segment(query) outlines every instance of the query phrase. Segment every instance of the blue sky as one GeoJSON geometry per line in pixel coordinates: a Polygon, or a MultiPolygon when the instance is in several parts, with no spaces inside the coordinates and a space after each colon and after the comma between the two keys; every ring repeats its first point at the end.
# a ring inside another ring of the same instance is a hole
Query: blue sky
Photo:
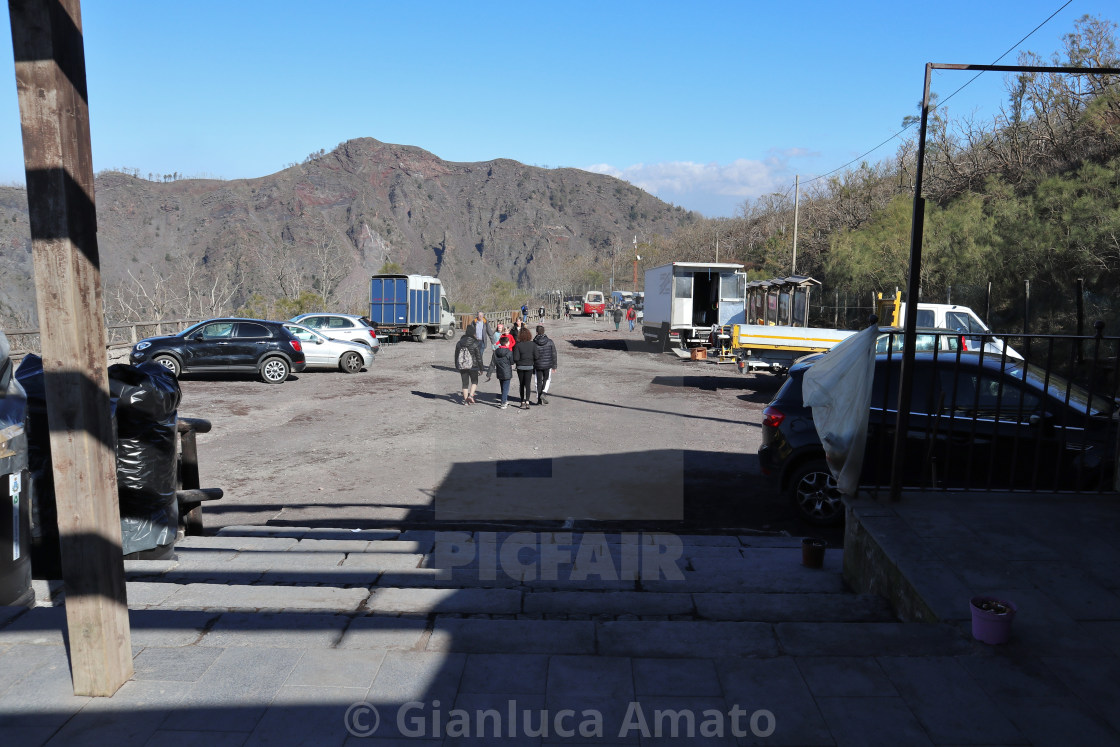
{"type": "MultiPolygon", "coordinates": [[[[618,175],[666,200],[712,216],[733,216],[747,198],[792,188],[795,173],[805,182],[864,153],[899,130],[902,117],[917,112],[925,62],[989,64],[1063,5],[1065,0],[946,0],[940,3],[704,1],[682,2],[341,2],[337,1],[84,2],[82,6],[95,170],[130,167],[157,174],[238,178],[268,175],[316,151],[359,136],[420,147],[450,161],[510,158],[532,165],[575,167],[618,175]]],[[[0,144],[0,184],[23,183],[23,164],[11,45],[0,43],[0,144]]],[[[1114,0],[1075,0],[1019,47],[1049,56],[1084,13],[1120,21],[1114,0]]],[[[1003,99],[1003,76],[988,73],[948,103],[951,115],[991,118],[1003,99]]],[[[971,76],[939,71],[933,87],[945,97],[971,76]]],[[[895,141],[868,157],[872,162],[891,157],[897,145],[895,141]]],[[[7,3],[0,3],[0,18],[8,30],[7,3]]],[[[1014,64],[1015,50],[1002,60],[1014,64]]]]}

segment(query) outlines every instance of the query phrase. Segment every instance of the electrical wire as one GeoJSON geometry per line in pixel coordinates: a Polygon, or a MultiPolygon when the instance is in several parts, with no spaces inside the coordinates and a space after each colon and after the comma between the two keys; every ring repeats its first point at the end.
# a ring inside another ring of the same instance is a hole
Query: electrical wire
{"type": "MultiPolygon", "coordinates": [[[[809,184],[832,175],[863,159],[912,128],[918,122],[914,121],[904,127],[880,143],[864,153],[848,162],[824,174],[806,180],[804,184],[809,184]]],[[[1028,33],[1010,47],[990,64],[995,65],[1038,31],[1059,13],[1071,4],[1074,0],[1066,0],[1066,2],[1028,33]]],[[[980,71],[940,102],[931,106],[932,111],[942,106],[987,71],[980,71]]]]}

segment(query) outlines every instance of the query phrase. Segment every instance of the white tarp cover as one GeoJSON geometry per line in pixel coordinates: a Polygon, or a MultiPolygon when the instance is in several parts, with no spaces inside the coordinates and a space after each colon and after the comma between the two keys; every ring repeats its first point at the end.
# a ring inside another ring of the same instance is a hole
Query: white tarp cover
{"type": "Polygon", "coordinates": [[[802,388],[804,405],[812,408],[813,421],[824,448],[827,462],[838,484],[839,491],[846,495],[855,495],[859,481],[864,453],[875,363],[875,344],[880,329],[873,325],[839,343],[807,370],[803,377],[802,388]]]}

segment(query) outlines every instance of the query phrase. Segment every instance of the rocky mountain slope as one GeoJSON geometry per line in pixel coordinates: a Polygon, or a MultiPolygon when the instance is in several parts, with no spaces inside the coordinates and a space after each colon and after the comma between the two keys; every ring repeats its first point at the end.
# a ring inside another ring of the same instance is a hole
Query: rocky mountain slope
{"type": "MultiPolygon", "coordinates": [[[[668,234],[700,216],[668,204],[618,179],[573,169],[543,169],[504,159],[473,163],[451,163],[417,147],[391,145],[363,137],[280,172],[256,179],[155,182],[115,172],[102,173],[96,180],[99,244],[107,290],[131,275],[150,283],[188,265],[201,272],[238,278],[233,303],[241,303],[253,293],[276,294],[336,285],[339,297],[360,298],[366,277],[390,260],[409,272],[440,275],[450,289],[486,287],[495,280],[509,281],[524,289],[561,287],[574,279],[571,274],[596,262],[609,267],[612,250],[625,268],[633,234],[668,234]]],[[[0,312],[6,319],[34,318],[26,192],[9,186],[0,190],[0,312]]]]}

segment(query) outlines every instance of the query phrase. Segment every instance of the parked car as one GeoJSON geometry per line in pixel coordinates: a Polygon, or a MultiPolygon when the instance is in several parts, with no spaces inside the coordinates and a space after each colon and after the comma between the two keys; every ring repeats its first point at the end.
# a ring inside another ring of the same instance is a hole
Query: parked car
{"type": "Polygon", "coordinates": [[[222,318],[203,321],[174,335],[143,339],[134,346],[130,355],[130,364],[152,361],[161,364],[177,377],[183,373],[212,372],[235,372],[256,373],[267,383],[283,383],[292,372],[300,372],[306,366],[302,343],[278,322],[253,319],[222,318]]]}
{"type": "MultiPolygon", "coordinates": [[[[1110,486],[1115,468],[1118,417],[1116,403],[1020,359],[1003,363],[998,357],[916,353],[910,421],[902,464],[905,485],[930,485],[947,488],[1093,490],[1110,486]]],[[[776,480],[778,488],[805,521],[823,526],[842,522],[843,506],[812,419],[812,411],[802,403],[802,380],[814,360],[797,362],[772,402],[763,411],[762,444],[758,452],[762,471],[776,480]]],[[[901,355],[877,354],[861,485],[889,485],[901,355]]]]}
{"type": "Polygon", "coordinates": [[[287,322],[282,325],[302,343],[308,369],[315,368],[337,369],[350,374],[359,372],[372,365],[374,358],[374,351],[363,343],[330,338],[316,331],[295,323],[287,322]]]}
{"type": "Polygon", "coordinates": [[[313,329],[333,339],[348,340],[361,343],[370,347],[375,353],[379,350],[380,344],[377,337],[377,329],[367,318],[355,315],[330,313],[309,313],[295,316],[288,321],[313,329]]]}

